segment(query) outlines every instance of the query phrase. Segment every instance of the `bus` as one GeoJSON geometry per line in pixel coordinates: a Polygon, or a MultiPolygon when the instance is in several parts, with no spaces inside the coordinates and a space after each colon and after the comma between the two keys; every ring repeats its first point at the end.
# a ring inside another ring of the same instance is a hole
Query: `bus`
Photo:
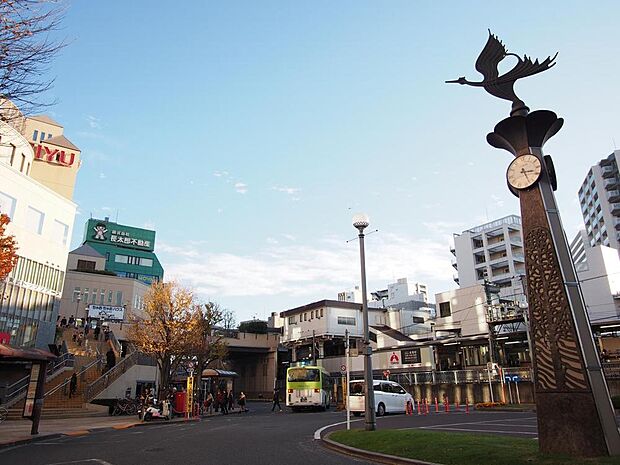
{"type": "Polygon", "coordinates": [[[318,408],[325,410],[329,408],[331,396],[332,382],[328,372],[322,367],[318,366],[300,366],[287,368],[286,389],[287,387],[286,400],[286,406],[291,407],[294,412],[303,408],[318,408]]]}

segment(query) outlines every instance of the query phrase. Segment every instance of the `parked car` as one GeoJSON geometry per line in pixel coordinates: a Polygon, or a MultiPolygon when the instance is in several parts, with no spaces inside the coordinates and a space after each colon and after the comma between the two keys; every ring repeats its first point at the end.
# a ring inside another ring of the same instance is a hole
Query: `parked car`
{"type": "MultiPolygon", "coordinates": [[[[382,416],[388,413],[406,413],[407,402],[413,402],[412,396],[399,384],[393,381],[381,380],[373,380],[375,407],[376,416],[382,416]]],[[[349,394],[350,410],[355,416],[359,416],[365,412],[365,382],[361,380],[350,381],[349,390],[349,394]]]]}

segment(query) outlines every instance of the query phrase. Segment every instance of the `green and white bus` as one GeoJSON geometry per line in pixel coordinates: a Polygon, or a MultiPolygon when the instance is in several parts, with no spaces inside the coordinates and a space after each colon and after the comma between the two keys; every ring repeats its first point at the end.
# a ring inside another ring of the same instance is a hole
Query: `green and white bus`
{"type": "Polygon", "coordinates": [[[319,408],[323,410],[328,409],[330,405],[332,382],[328,372],[322,367],[318,366],[300,366],[298,367],[290,367],[287,371],[287,383],[286,406],[290,407],[294,410],[300,410],[304,408],[319,408]]]}

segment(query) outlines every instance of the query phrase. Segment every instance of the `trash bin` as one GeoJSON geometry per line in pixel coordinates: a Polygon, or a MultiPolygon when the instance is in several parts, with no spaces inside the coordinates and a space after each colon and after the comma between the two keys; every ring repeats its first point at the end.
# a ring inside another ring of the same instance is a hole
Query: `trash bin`
{"type": "Polygon", "coordinates": [[[187,393],[185,392],[176,392],[174,398],[174,413],[179,414],[185,414],[186,412],[186,405],[187,393]]]}

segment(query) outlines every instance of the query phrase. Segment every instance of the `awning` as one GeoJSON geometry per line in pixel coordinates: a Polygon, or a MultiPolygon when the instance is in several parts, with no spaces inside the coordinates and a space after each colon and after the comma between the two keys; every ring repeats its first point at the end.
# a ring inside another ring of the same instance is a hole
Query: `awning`
{"type": "Polygon", "coordinates": [[[208,377],[221,377],[232,378],[240,376],[236,373],[237,372],[215,369],[208,368],[204,370],[203,369],[202,376],[203,378],[208,377]]]}
{"type": "Polygon", "coordinates": [[[29,361],[36,361],[51,360],[56,358],[56,355],[48,351],[40,349],[28,349],[13,347],[6,344],[0,344],[0,360],[29,361]]]}

